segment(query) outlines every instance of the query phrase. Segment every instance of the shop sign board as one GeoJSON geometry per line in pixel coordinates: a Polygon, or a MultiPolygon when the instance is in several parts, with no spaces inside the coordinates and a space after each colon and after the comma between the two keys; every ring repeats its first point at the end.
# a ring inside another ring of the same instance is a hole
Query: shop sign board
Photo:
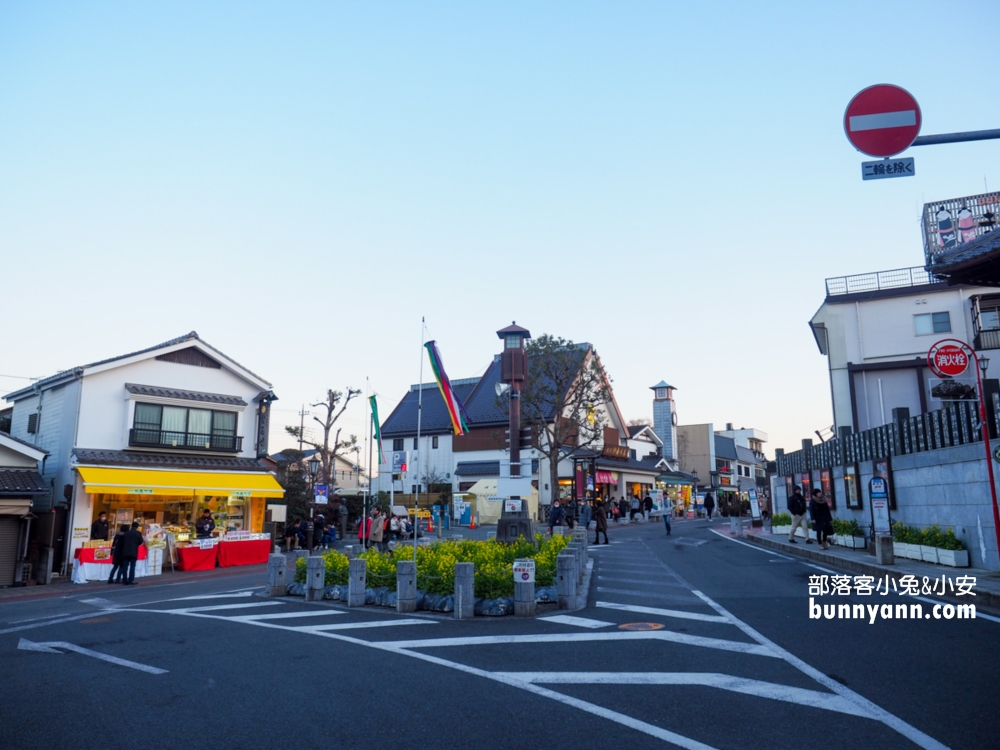
{"type": "Polygon", "coordinates": [[[1000,192],[993,192],[923,204],[922,227],[924,236],[925,256],[929,266],[934,255],[966,244],[997,227],[1000,210],[1000,192]]]}
{"type": "Polygon", "coordinates": [[[251,497],[252,492],[249,490],[233,490],[228,494],[232,498],[247,498],[251,497]]]}
{"type": "Polygon", "coordinates": [[[154,490],[147,488],[131,488],[127,490],[127,494],[142,495],[150,495],[154,494],[154,490]]]}
{"type": "Polygon", "coordinates": [[[501,502],[507,499],[506,497],[498,495],[491,495],[486,497],[486,502],[501,502]]]}
{"type": "Polygon", "coordinates": [[[758,497],[756,489],[752,488],[748,491],[751,512],[753,520],[761,520],[761,511],[758,497]]]}
{"type": "Polygon", "coordinates": [[[857,150],[870,156],[883,158],[893,156],[909,148],[917,137],[921,127],[921,111],[914,97],[903,88],[889,84],[878,84],[867,88],[855,95],[849,103],[845,112],[843,123],[847,138],[857,150]]]}
{"type": "Polygon", "coordinates": [[[314,500],[315,504],[326,505],[328,501],[328,490],[329,488],[327,484],[316,484],[314,487],[314,500]]]}
{"type": "Polygon", "coordinates": [[[513,566],[513,578],[516,583],[535,583],[535,561],[532,559],[519,559],[514,561],[513,566]]]}
{"type": "Polygon", "coordinates": [[[85,527],[74,527],[73,532],[73,539],[89,539],[89,530],[85,527]]]}
{"type": "Polygon", "coordinates": [[[886,534],[891,533],[891,523],[889,511],[888,490],[887,482],[884,478],[875,476],[871,479],[869,485],[874,530],[878,534],[886,534]]]}

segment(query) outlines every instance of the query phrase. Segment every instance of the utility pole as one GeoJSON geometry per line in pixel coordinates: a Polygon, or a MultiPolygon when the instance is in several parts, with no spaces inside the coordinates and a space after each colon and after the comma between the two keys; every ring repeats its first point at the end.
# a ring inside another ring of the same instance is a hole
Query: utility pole
{"type": "Polygon", "coordinates": [[[305,406],[303,403],[299,414],[300,418],[300,429],[298,443],[298,449],[301,453],[303,448],[304,426],[304,417],[310,414],[305,410],[305,406]]]}

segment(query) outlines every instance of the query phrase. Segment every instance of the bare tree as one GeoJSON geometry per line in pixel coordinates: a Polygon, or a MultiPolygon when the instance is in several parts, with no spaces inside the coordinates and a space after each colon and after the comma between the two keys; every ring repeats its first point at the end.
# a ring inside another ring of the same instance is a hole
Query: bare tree
{"type": "Polygon", "coordinates": [[[652,420],[645,417],[633,419],[628,421],[627,425],[631,427],[644,426],[652,426],[652,420]]]}
{"type": "Polygon", "coordinates": [[[558,485],[559,463],[577,451],[595,446],[603,440],[603,431],[606,421],[604,409],[611,398],[610,382],[596,354],[589,345],[578,345],[566,339],[544,334],[526,344],[530,375],[521,396],[522,425],[531,428],[534,443],[549,462],[550,486],[555,500],[558,485]]]}
{"type": "Polygon", "coordinates": [[[320,457],[320,468],[319,475],[322,482],[330,485],[330,493],[332,497],[336,474],[336,460],[358,443],[355,434],[344,440],[340,439],[342,428],[337,426],[331,445],[331,435],[337,422],[344,412],[351,400],[361,394],[361,390],[348,387],[345,393],[340,391],[328,390],[325,401],[311,404],[312,408],[324,409],[323,419],[314,415],[313,419],[322,427],[323,433],[322,442],[311,441],[305,438],[298,426],[286,426],[286,433],[309,445],[317,451],[320,457]]]}

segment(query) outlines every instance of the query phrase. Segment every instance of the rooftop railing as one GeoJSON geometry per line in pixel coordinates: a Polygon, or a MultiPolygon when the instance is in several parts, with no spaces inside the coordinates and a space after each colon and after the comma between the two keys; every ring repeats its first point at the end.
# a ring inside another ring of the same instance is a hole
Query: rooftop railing
{"type": "Polygon", "coordinates": [[[927,271],[923,266],[839,277],[826,278],[826,291],[828,297],[847,294],[871,292],[937,283],[938,279],[927,271]]]}

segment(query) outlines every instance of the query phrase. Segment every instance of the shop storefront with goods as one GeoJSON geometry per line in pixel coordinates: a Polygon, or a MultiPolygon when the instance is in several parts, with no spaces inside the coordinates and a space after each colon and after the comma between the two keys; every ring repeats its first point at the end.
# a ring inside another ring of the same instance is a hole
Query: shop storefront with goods
{"type": "Polygon", "coordinates": [[[145,540],[136,565],[136,576],[157,575],[164,569],[187,571],[266,563],[271,547],[271,537],[263,532],[267,499],[282,498],[285,493],[272,474],[261,472],[236,473],[125,469],[101,467],[77,467],[83,488],[74,513],[74,581],[107,579],[112,565],[112,541],[116,530],[137,522],[145,540]],[[108,540],[91,539],[92,523],[102,511],[108,515],[108,540]],[[199,526],[199,519],[211,518],[212,530],[199,526]]]}

